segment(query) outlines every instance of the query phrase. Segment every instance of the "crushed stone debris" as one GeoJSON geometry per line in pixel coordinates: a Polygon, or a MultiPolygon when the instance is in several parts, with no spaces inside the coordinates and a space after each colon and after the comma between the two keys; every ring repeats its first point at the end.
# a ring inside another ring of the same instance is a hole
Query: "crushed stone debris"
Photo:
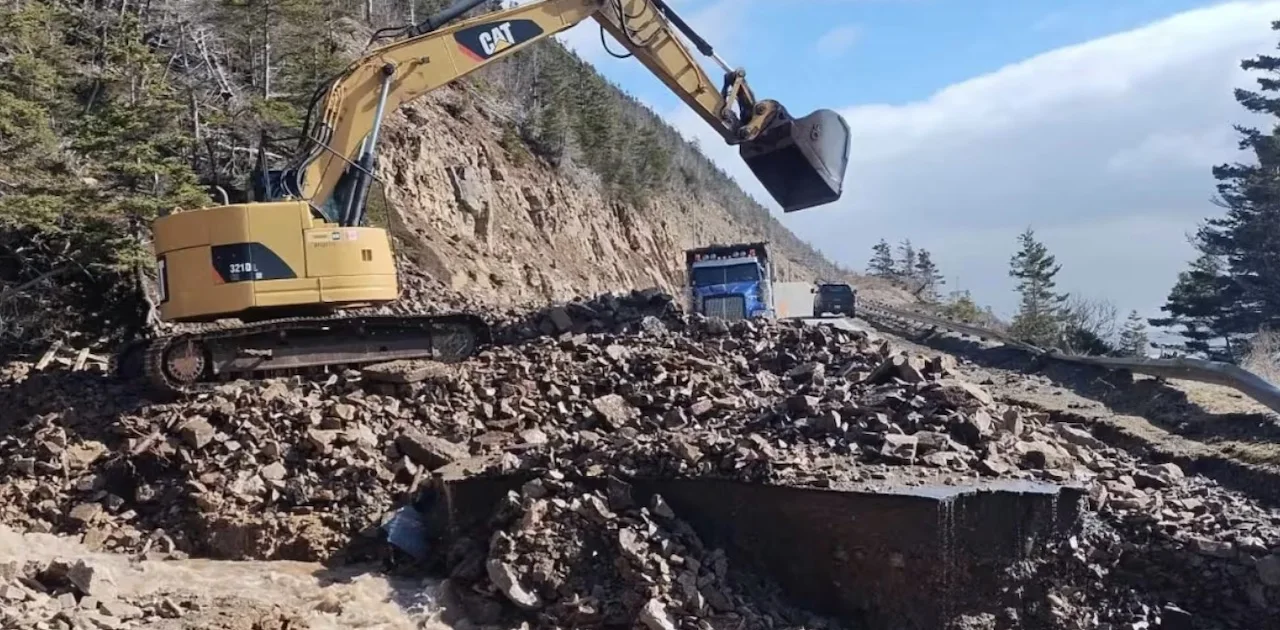
{"type": "MultiPolygon", "coordinates": [[[[1280,515],[1172,464],[1144,462],[1109,446],[1084,427],[1004,402],[958,374],[954,359],[911,356],[866,332],[792,322],[710,320],[681,313],[670,296],[646,290],[494,316],[497,344],[460,365],[400,361],[310,380],[298,377],[214,384],[178,401],[155,402],[133,386],[87,372],[34,371],[29,363],[11,362],[0,371],[0,522],[23,530],[75,536],[94,550],[177,558],[355,560],[381,556],[380,526],[442,465],[482,461],[475,475],[539,470],[539,484],[523,488],[495,518],[492,538],[472,541],[451,566],[473,623],[522,616],[539,628],[631,624],[654,628],[734,627],[821,627],[824,622],[734,587],[723,553],[705,549],[667,504],[625,505],[568,481],[576,476],[709,478],[835,489],[1020,479],[1083,485],[1090,492],[1085,526],[1061,551],[1022,571],[1038,578],[1047,628],[1245,627],[1280,612],[1280,515]]],[[[0,600],[43,611],[66,604],[121,626],[182,606],[127,601],[104,608],[92,575],[57,582],[46,568],[0,570],[0,600]]],[[[965,627],[1016,627],[1025,621],[1011,608],[957,620],[965,627]]]]}

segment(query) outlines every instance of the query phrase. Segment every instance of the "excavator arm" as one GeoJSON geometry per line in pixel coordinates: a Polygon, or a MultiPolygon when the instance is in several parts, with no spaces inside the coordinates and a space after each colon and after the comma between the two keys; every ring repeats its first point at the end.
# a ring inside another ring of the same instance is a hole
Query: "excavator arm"
{"type": "Polygon", "coordinates": [[[486,0],[463,0],[409,29],[410,36],[373,50],[353,63],[330,83],[305,133],[303,149],[292,167],[294,190],[328,221],[345,226],[361,226],[367,189],[372,180],[380,131],[388,111],[592,17],[636,58],[722,136],[727,143],[739,146],[742,158],[786,212],[832,202],[840,197],[848,150],[848,126],[833,110],[819,110],[801,119],[793,119],[781,105],[771,100],[756,100],[741,70],[733,70],[661,0],[540,0],[450,24],[448,23],[486,0]],[[676,32],[677,29],[725,70],[724,80],[717,87],[676,32]]]}

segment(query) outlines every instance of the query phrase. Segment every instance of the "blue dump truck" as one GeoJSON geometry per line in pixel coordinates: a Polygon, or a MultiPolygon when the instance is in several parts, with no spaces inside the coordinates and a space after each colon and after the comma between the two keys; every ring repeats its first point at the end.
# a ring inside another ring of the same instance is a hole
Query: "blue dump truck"
{"type": "Polygon", "coordinates": [[[708,316],[731,320],[759,317],[775,317],[772,292],[774,281],[774,270],[766,242],[730,245],[718,245],[686,250],[686,267],[691,310],[708,316]]]}

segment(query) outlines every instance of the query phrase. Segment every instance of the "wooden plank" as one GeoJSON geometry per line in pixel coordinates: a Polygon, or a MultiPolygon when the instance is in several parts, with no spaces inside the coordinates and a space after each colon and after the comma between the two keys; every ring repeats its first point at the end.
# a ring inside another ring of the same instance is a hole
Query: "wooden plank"
{"type": "Polygon", "coordinates": [[[42,370],[46,368],[56,355],[56,354],[63,344],[62,340],[56,340],[49,348],[37,363],[35,367],[36,370],[42,370]]]}
{"type": "Polygon", "coordinates": [[[89,354],[89,348],[85,347],[80,350],[76,358],[73,370],[78,371],[83,370],[89,354]]]}

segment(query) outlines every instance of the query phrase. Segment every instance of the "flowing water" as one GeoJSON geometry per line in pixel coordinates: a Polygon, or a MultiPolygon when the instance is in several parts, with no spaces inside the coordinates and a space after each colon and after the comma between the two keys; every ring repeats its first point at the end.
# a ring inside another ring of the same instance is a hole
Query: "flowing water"
{"type": "Polygon", "coordinates": [[[440,585],[437,581],[392,577],[379,574],[373,568],[356,566],[330,569],[315,563],[280,561],[154,560],[134,561],[130,556],[90,552],[74,540],[43,534],[22,534],[0,525],[0,563],[11,561],[83,560],[99,571],[106,571],[122,599],[133,599],[155,595],[193,595],[208,606],[223,598],[276,605],[305,619],[313,629],[365,628],[446,630],[449,626],[441,622],[440,585]]]}

